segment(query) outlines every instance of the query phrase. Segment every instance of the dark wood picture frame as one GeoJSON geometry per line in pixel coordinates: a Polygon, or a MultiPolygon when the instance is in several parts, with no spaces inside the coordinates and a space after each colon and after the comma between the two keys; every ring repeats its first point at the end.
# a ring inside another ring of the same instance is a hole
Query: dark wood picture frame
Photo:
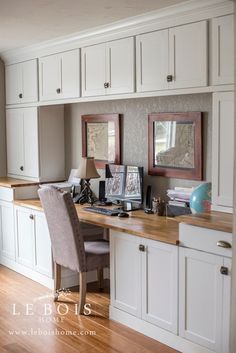
{"type": "Polygon", "coordinates": [[[95,123],[114,122],[115,132],[115,147],[114,153],[115,157],[114,160],[96,159],[95,158],[95,163],[96,167],[100,169],[105,168],[105,164],[109,163],[120,164],[121,160],[120,139],[120,126],[121,116],[118,114],[99,114],[91,115],[93,114],[89,115],[85,115],[81,116],[82,126],[82,157],[88,157],[88,147],[87,132],[87,128],[89,123],[95,123]]]}
{"type": "Polygon", "coordinates": [[[154,113],[148,115],[148,175],[156,175],[166,177],[178,178],[196,180],[203,180],[202,153],[203,149],[202,136],[202,118],[203,116],[201,112],[185,112],[183,113],[154,113]],[[154,130],[154,123],[157,121],[174,121],[184,123],[194,123],[194,168],[170,167],[158,165],[155,164],[155,149],[154,145],[155,141],[154,130]]]}

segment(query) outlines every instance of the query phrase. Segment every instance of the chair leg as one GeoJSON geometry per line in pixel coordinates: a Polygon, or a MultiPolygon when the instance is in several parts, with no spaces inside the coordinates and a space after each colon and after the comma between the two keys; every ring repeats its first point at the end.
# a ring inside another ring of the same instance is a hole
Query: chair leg
{"type": "Polygon", "coordinates": [[[103,289],[103,268],[98,268],[97,271],[97,275],[99,290],[102,291],[103,289]]]}
{"type": "Polygon", "coordinates": [[[84,306],[86,302],[86,297],[87,285],[86,272],[80,272],[80,292],[79,309],[79,313],[80,315],[84,313],[84,306]]]}
{"type": "Polygon", "coordinates": [[[55,303],[58,299],[59,295],[59,291],[61,284],[61,265],[60,265],[55,262],[54,263],[54,301],[55,303]]]}

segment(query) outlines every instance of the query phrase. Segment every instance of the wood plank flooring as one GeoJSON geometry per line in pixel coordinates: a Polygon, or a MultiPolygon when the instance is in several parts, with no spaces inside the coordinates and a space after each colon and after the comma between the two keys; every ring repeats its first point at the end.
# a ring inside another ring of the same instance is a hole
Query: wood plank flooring
{"type": "Polygon", "coordinates": [[[63,302],[53,303],[52,292],[43,286],[0,265],[0,353],[120,353],[175,353],[178,352],[156,341],[134,331],[122,325],[108,319],[109,299],[109,283],[107,283],[104,292],[100,293],[97,288],[97,282],[88,286],[88,290],[87,303],[91,304],[92,314],[87,316],[77,316],[75,312],[75,304],[79,298],[78,288],[73,289],[71,293],[62,296],[63,302]]]}

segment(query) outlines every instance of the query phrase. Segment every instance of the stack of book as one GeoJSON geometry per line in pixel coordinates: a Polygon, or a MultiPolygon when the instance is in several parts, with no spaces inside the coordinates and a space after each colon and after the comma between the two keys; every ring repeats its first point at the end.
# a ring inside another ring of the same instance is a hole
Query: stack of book
{"type": "Polygon", "coordinates": [[[167,190],[167,196],[171,199],[167,202],[169,214],[170,216],[173,212],[173,216],[175,215],[186,214],[191,213],[189,206],[190,202],[190,198],[194,188],[180,187],[174,187],[176,188],[167,190]]]}

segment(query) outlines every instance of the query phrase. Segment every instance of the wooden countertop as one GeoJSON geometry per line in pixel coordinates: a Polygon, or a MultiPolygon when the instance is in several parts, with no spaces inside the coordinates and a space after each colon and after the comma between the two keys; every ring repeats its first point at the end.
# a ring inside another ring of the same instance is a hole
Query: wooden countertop
{"type": "MultiPolygon", "coordinates": [[[[154,240],[160,241],[171,244],[176,245],[179,243],[178,228],[178,222],[174,219],[167,219],[164,217],[159,217],[155,215],[149,215],[140,210],[139,211],[129,212],[130,217],[126,218],[112,217],[99,214],[91,213],[82,209],[86,206],[76,205],[75,204],[79,219],[83,222],[85,222],[100,226],[102,227],[124,232],[135,235],[154,240]]],[[[42,211],[43,210],[39,199],[29,200],[18,200],[13,203],[21,206],[28,207],[33,209],[42,211]]]]}
{"type": "Polygon", "coordinates": [[[232,233],[233,231],[233,215],[231,214],[220,212],[214,211],[198,214],[187,215],[176,217],[177,222],[183,222],[190,225],[202,227],[220,231],[232,233]]]}
{"type": "Polygon", "coordinates": [[[35,182],[26,180],[18,179],[7,177],[0,177],[0,187],[5,187],[10,188],[26,186],[38,185],[39,183],[40,182],[35,182]]]}

